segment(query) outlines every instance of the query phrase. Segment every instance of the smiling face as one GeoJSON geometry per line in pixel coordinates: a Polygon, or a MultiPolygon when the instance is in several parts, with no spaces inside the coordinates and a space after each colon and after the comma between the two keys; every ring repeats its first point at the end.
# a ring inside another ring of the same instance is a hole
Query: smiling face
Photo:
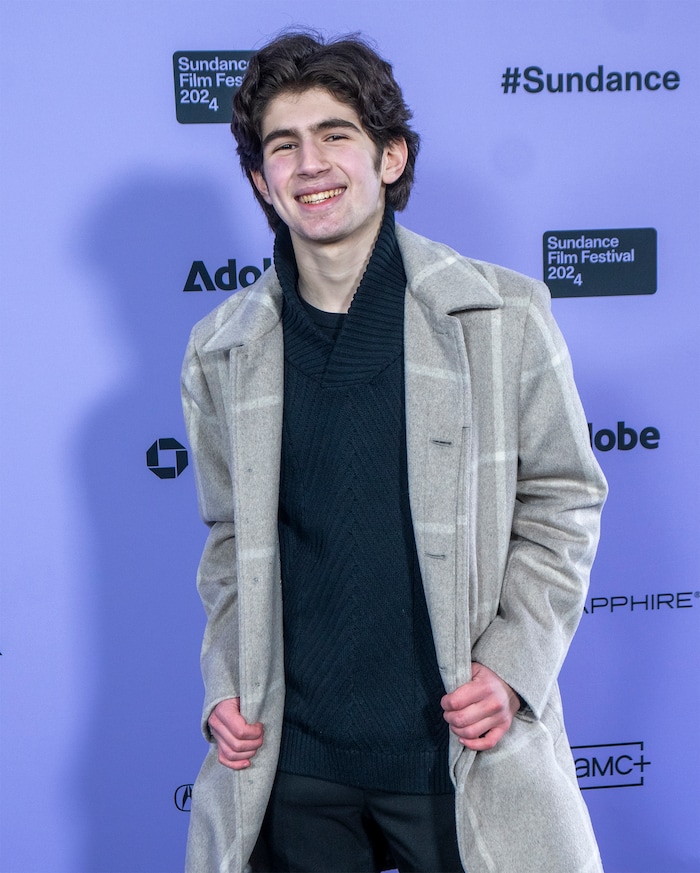
{"type": "Polygon", "coordinates": [[[402,139],[380,151],[365,131],[355,110],[324,89],[314,88],[300,93],[283,93],[270,101],[262,119],[263,171],[251,173],[256,186],[267,203],[272,205],[281,219],[289,227],[295,247],[302,246],[309,250],[322,246],[339,244],[372,246],[383,216],[386,186],[400,177],[406,162],[406,144],[402,139]]]}

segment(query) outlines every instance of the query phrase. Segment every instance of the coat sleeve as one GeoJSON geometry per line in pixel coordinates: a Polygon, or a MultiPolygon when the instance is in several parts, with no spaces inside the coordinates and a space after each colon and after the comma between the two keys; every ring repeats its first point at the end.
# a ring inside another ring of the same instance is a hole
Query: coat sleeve
{"type": "Polygon", "coordinates": [[[607,492],[607,484],[591,450],[588,428],[574,381],[568,349],[550,311],[550,294],[542,283],[534,283],[523,326],[517,415],[517,478],[509,544],[498,612],[473,647],[473,660],[488,666],[509,684],[525,702],[524,715],[539,718],[550,695],[583,610],[592,564],[598,543],[600,515],[607,492]]]}
{"type": "Polygon", "coordinates": [[[198,569],[197,585],[207,618],[201,653],[201,669],[206,691],[202,719],[202,730],[206,739],[212,742],[207,720],[215,706],[222,700],[239,696],[238,597],[236,566],[236,541],[233,520],[233,496],[226,423],[218,386],[216,362],[206,370],[197,349],[196,332],[192,333],[182,369],[181,385],[183,408],[188,437],[193,456],[200,514],[209,531],[198,569]]]}

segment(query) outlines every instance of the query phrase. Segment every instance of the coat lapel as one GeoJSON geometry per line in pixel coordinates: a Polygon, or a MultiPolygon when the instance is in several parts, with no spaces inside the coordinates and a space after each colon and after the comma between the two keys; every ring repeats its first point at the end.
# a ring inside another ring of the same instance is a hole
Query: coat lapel
{"type": "Polygon", "coordinates": [[[283,677],[281,648],[282,614],[277,523],[283,402],[283,342],[281,318],[281,291],[273,269],[242,300],[235,312],[224,321],[205,346],[204,352],[222,352],[227,355],[228,371],[221,376],[228,384],[224,391],[229,400],[228,410],[237,547],[236,552],[240,622],[239,627],[241,707],[250,722],[269,716],[270,691],[278,704],[283,697],[283,677]]]}
{"type": "Polygon", "coordinates": [[[468,611],[469,595],[470,489],[472,482],[472,418],[470,369],[461,322],[450,313],[473,309],[490,309],[499,307],[502,301],[474,266],[448,248],[431,243],[400,227],[396,228],[408,279],[405,326],[406,417],[409,490],[417,548],[440,668],[448,692],[469,680],[471,668],[468,611]]]}
{"type": "Polygon", "coordinates": [[[435,327],[429,323],[432,319],[412,296],[407,296],[406,305],[405,340],[406,417],[409,492],[417,550],[436,646],[439,666],[448,691],[468,679],[460,669],[456,637],[457,598],[456,573],[458,522],[462,517],[459,504],[465,450],[468,439],[470,412],[465,384],[468,378],[451,325],[445,316],[439,343],[435,341],[435,327]]]}
{"type": "MultiPolygon", "coordinates": [[[[406,423],[409,488],[415,538],[439,666],[446,690],[450,692],[471,679],[471,644],[469,626],[471,567],[474,561],[471,492],[476,486],[476,449],[473,438],[471,374],[462,323],[451,313],[498,308],[503,303],[489,284],[471,264],[446,247],[430,243],[398,226],[397,232],[408,279],[405,316],[406,423]]],[[[474,757],[450,734],[450,770],[454,784],[460,789],[474,757]]]]}

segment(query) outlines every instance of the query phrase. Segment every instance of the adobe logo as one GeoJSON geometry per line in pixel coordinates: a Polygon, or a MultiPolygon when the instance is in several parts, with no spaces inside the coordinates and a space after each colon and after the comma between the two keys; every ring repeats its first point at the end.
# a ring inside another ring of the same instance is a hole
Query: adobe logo
{"type": "Polygon", "coordinates": [[[651,450],[659,448],[660,432],[658,428],[649,426],[643,428],[639,433],[633,428],[626,425],[624,421],[618,421],[616,430],[605,428],[595,431],[592,423],[588,423],[591,446],[602,452],[606,452],[616,449],[622,451],[629,451],[639,447],[651,450]]]}

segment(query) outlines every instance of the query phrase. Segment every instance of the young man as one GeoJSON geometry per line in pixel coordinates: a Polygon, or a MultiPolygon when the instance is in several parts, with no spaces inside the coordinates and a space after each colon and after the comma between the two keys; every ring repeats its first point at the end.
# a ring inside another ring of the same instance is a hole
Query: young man
{"type": "Polygon", "coordinates": [[[393,212],[407,205],[419,143],[391,67],[355,37],[330,42],[297,32],[277,39],[257,53],[235,98],[233,124],[241,163],[275,233],[275,268],[212,312],[193,331],[183,371],[183,396],[203,518],[211,528],[197,580],[208,618],[201,657],[206,690],[203,729],[212,746],[194,788],[187,871],[375,871],[390,859],[403,872],[583,873],[602,869],[564,731],[556,678],[582,610],[606,487],[593,457],[564,342],[553,322],[545,286],[511,271],[471,260],[395,225],[393,212]]]}

